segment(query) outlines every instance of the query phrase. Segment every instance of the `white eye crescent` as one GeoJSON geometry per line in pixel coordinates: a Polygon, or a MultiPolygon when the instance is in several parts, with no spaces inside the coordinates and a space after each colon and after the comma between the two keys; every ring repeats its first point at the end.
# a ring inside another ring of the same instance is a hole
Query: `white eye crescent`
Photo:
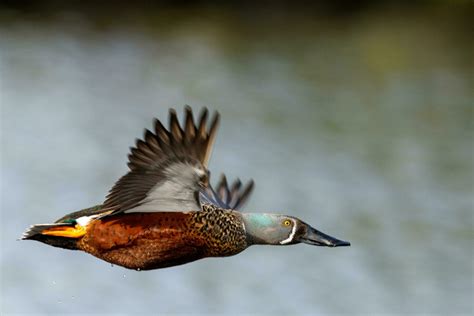
{"type": "Polygon", "coordinates": [[[286,220],[283,222],[284,226],[286,221],[291,221],[293,224],[293,226],[290,234],[287,239],[284,240],[279,243],[281,244],[285,244],[290,243],[293,239],[295,235],[296,231],[296,226],[297,226],[294,220],[292,219],[288,219],[290,220],[286,220]]]}

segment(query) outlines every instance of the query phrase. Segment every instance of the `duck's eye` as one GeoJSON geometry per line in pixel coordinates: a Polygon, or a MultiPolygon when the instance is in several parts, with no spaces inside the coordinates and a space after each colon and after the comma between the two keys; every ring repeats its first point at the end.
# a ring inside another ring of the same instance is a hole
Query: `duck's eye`
{"type": "Polygon", "coordinates": [[[291,221],[289,220],[285,220],[282,222],[283,226],[286,226],[287,227],[291,225],[291,221]]]}

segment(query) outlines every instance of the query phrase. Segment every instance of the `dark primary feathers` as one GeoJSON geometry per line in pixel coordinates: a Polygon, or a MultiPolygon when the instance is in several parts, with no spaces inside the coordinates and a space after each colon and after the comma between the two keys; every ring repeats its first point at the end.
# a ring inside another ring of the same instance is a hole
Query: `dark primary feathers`
{"type": "Polygon", "coordinates": [[[189,106],[185,106],[185,120],[184,129],[182,129],[179,123],[175,109],[169,109],[169,132],[158,119],[154,118],[154,133],[145,128],[144,140],[136,139],[136,147],[132,147],[128,165],[131,170],[147,170],[156,169],[162,163],[170,158],[174,158],[182,161],[186,158],[193,159],[200,162],[207,167],[216,135],[220,117],[216,111],[214,114],[209,129],[207,129],[208,110],[205,107],[201,112],[197,125],[195,125],[192,110],[189,106]]]}
{"type": "Polygon", "coordinates": [[[217,191],[222,200],[225,201],[226,208],[231,209],[239,209],[243,207],[247,201],[254,187],[254,181],[250,180],[243,188],[241,182],[238,178],[234,181],[230,189],[227,184],[226,178],[224,174],[221,175],[221,181],[217,187],[217,191]]]}
{"type": "Polygon", "coordinates": [[[253,190],[254,186],[254,181],[252,180],[248,181],[246,185],[242,187],[242,182],[238,179],[235,180],[229,188],[227,181],[226,176],[222,173],[220,180],[216,186],[215,190],[210,186],[202,190],[200,195],[201,203],[204,204],[213,204],[225,209],[231,209],[238,210],[242,208],[245,204],[250,196],[253,190]]]}

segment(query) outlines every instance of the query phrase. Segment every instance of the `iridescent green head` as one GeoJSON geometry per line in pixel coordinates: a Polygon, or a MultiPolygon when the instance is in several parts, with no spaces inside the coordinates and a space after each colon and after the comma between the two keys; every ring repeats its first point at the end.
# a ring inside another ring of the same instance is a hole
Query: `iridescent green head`
{"type": "Polygon", "coordinates": [[[315,229],[297,218],[289,216],[283,215],[263,213],[242,213],[248,242],[251,244],[288,245],[304,242],[311,245],[332,247],[345,246],[350,246],[349,242],[339,240],[333,237],[327,235],[315,229]]]}

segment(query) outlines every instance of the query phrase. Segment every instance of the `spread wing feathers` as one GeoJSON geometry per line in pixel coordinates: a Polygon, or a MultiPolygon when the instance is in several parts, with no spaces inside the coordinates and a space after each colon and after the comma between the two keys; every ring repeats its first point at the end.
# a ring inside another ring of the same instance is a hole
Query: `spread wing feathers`
{"type": "Polygon", "coordinates": [[[107,196],[103,206],[105,210],[114,210],[112,214],[125,211],[168,211],[200,209],[200,204],[197,200],[198,194],[208,176],[207,166],[209,161],[219,122],[219,113],[214,113],[208,130],[208,111],[205,107],[201,112],[197,124],[195,124],[191,107],[185,106],[184,128],[180,126],[175,109],[169,109],[169,129],[167,130],[159,120],[154,119],[154,132],[145,129],[144,140],[137,140],[129,155],[129,172],[118,180],[107,196]]]}
{"type": "Polygon", "coordinates": [[[209,186],[200,192],[200,200],[203,205],[207,203],[216,205],[222,208],[229,209],[239,210],[244,206],[251,194],[255,185],[253,180],[248,181],[246,185],[243,187],[241,181],[237,178],[230,187],[224,174],[222,174],[220,180],[217,185],[215,190],[210,186],[209,186]]]}
{"type": "Polygon", "coordinates": [[[130,170],[143,169],[147,170],[155,168],[164,160],[171,157],[178,158],[191,158],[201,162],[203,166],[207,167],[211,153],[217,130],[219,121],[219,115],[216,111],[212,119],[209,130],[207,128],[208,111],[205,107],[201,112],[197,125],[195,125],[192,110],[189,106],[185,106],[185,120],[184,129],[182,129],[179,123],[175,109],[170,109],[169,114],[169,132],[158,119],[154,118],[154,127],[155,133],[145,129],[144,136],[144,140],[136,139],[136,147],[132,147],[129,156],[129,161],[128,165],[130,170]]]}

